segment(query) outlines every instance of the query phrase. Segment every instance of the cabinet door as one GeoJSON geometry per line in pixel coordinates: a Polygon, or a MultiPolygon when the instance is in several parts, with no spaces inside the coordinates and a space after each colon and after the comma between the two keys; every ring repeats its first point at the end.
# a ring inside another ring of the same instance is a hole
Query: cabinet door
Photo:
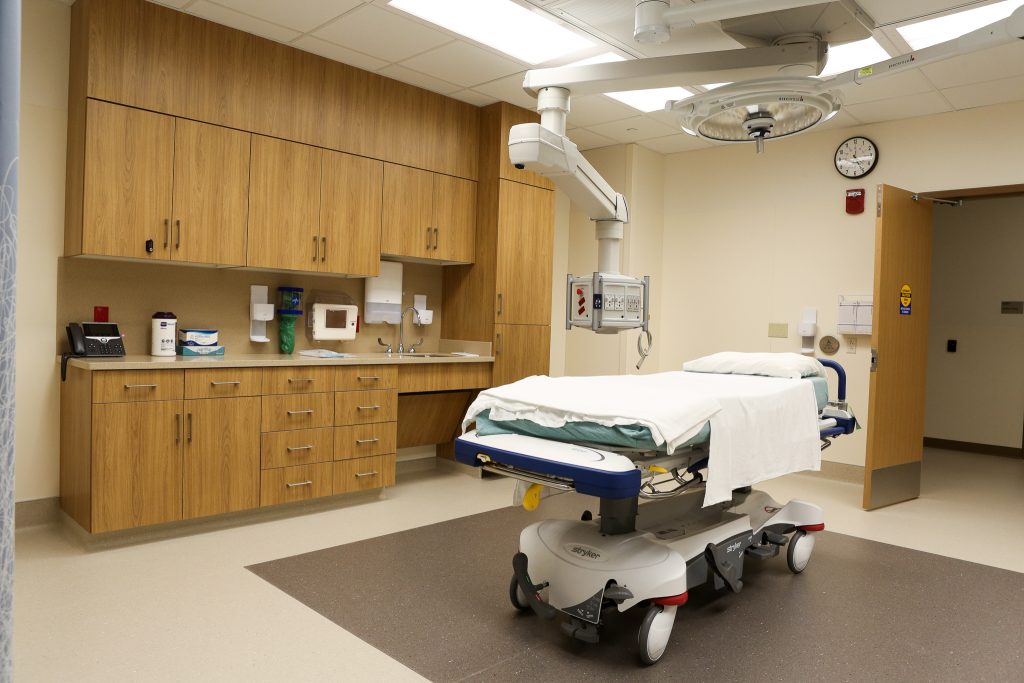
{"type": "Polygon", "coordinates": [[[381,235],[381,251],[386,254],[423,258],[433,258],[432,208],[434,187],[434,174],[428,171],[390,164],[384,164],[383,213],[381,235]]]}
{"type": "Polygon", "coordinates": [[[87,254],[155,259],[170,258],[170,224],[175,120],[171,117],[89,99],[87,106],[85,178],[83,206],[82,251],[87,254]],[[149,253],[146,248],[147,240],[152,240],[154,249],[149,253]]]}
{"type": "Polygon", "coordinates": [[[253,134],[250,179],[248,229],[246,265],[250,266],[296,270],[315,271],[319,262],[319,225],[321,150],[314,147],[253,134]]]}
{"type": "Polygon", "coordinates": [[[249,194],[250,135],[244,132],[178,118],[175,125],[173,224],[172,260],[244,266],[249,194]]]}
{"type": "Polygon", "coordinates": [[[379,273],[383,178],[383,162],[333,151],[324,150],[323,156],[321,183],[320,232],[321,237],[319,270],[323,272],[364,276],[375,276],[379,273]]]}
{"type": "Polygon", "coordinates": [[[92,420],[92,532],[96,533],[180,520],[182,511],[182,401],[153,401],[133,403],[94,404],[92,420]]]}
{"type": "Polygon", "coordinates": [[[495,323],[549,325],[551,313],[551,266],[553,254],[554,195],[552,191],[501,179],[499,189],[495,323]]]}
{"type": "Polygon", "coordinates": [[[259,397],[191,400],[185,401],[185,437],[183,491],[183,515],[185,519],[254,508],[259,505],[260,441],[260,425],[261,401],[259,397]]]}
{"type": "Polygon", "coordinates": [[[495,324],[494,346],[493,385],[498,386],[510,383],[529,376],[547,374],[549,370],[550,350],[550,325],[517,325],[495,324]]]}
{"type": "Polygon", "coordinates": [[[436,231],[433,258],[464,263],[471,263],[475,261],[476,203],[477,182],[436,173],[434,180],[433,226],[436,231]]]}

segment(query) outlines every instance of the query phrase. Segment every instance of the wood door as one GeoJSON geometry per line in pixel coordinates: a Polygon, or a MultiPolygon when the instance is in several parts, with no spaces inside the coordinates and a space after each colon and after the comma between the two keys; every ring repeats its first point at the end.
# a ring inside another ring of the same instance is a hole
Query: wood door
{"type": "Polygon", "coordinates": [[[281,269],[315,271],[319,262],[319,225],[321,150],[315,147],[257,135],[252,135],[247,250],[246,262],[247,266],[281,269]]]}
{"type": "Polygon", "coordinates": [[[255,38],[255,69],[253,79],[256,107],[252,117],[253,132],[315,145],[324,145],[327,141],[321,121],[326,58],[263,38],[255,38]]]}
{"type": "Polygon", "coordinates": [[[551,307],[551,265],[553,256],[554,192],[512,181],[500,180],[499,185],[495,323],[550,325],[551,307]]]}
{"type": "Polygon", "coordinates": [[[183,515],[186,519],[253,508],[259,506],[260,442],[261,399],[257,397],[185,400],[184,404],[185,420],[183,494],[183,515]]]}
{"type": "Polygon", "coordinates": [[[384,167],[383,184],[383,212],[381,232],[381,250],[384,254],[421,258],[434,258],[432,224],[433,182],[434,174],[428,171],[386,163],[384,167]]]}
{"type": "Polygon", "coordinates": [[[240,266],[245,265],[249,190],[250,134],[244,132],[178,118],[175,126],[172,260],[240,266]]]}
{"type": "Polygon", "coordinates": [[[182,512],[182,401],[150,401],[152,402],[93,404],[92,429],[92,532],[97,533],[180,520],[182,512]]]}
{"type": "Polygon", "coordinates": [[[435,174],[434,181],[433,218],[432,223],[435,230],[434,257],[446,261],[465,263],[475,262],[476,204],[476,182],[441,174],[435,174]]]}
{"type": "Polygon", "coordinates": [[[878,187],[875,245],[875,270],[872,330],[872,365],[868,411],[867,449],[863,506],[870,509],[918,497],[920,490],[920,469],[923,449],[928,327],[931,275],[932,207],[929,201],[915,201],[911,192],[882,184],[878,187]]]}
{"type": "Polygon", "coordinates": [[[170,255],[170,229],[175,120],[171,117],[90,99],[87,105],[86,148],[83,207],[82,252],[95,255],[132,257],[148,259],[168,259],[170,255]],[[153,251],[147,251],[147,240],[152,240],[153,251]]]}
{"type": "Polygon", "coordinates": [[[492,380],[494,386],[507,384],[532,375],[545,375],[549,372],[550,350],[550,325],[519,325],[495,324],[495,335],[493,343],[495,362],[494,360],[492,380]]]}
{"type": "Polygon", "coordinates": [[[321,261],[318,268],[321,272],[365,276],[379,275],[383,180],[383,162],[333,151],[325,150],[323,155],[321,182],[320,230],[321,244],[320,251],[321,261]]]}

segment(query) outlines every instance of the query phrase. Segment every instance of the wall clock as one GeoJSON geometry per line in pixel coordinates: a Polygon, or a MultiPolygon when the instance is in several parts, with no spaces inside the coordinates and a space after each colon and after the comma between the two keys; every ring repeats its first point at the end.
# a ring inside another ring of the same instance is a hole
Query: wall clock
{"type": "Polygon", "coordinates": [[[835,153],[834,161],[836,170],[846,178],[860,178],[865,176],[873,170],[878,163],[879,153],[877,145],[867,138],[860,136],[854,136],[841,143],[835,153]]]}

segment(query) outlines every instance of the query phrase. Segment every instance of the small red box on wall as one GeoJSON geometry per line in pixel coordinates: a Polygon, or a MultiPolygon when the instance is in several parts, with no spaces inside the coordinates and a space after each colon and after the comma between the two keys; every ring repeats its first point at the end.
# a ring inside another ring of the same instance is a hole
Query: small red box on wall
{"type": "Polygon", "coordinates": [[[861,188],[859,189],[851,189],[846,191],[846,212],[849,214],[858,214],[863,213],[865,204],[865,190],[861,188]]]}

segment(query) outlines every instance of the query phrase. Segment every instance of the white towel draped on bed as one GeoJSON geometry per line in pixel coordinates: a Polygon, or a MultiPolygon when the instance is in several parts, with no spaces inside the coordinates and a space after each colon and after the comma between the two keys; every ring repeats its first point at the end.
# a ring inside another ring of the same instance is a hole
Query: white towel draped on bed
{"type": "Polygon", "coordinates": [[[655,443],[665,444],[668,454],[698,433],[706,421],[711,420],[711,438],[705,506],[731,499],[731,490],[790,472],[821,468],[816,398],[811,383],[804,380],[683,372],[667,372],[658,374],[559,378],[536,376],[482,392],[470,407],[463,422],[463,430],[480,413],[488,409],[491,420],[502,421],[521,419],[555,429],[573,421],[594,422],[605,426],[640,425],[648,428],[655,443]]]}

